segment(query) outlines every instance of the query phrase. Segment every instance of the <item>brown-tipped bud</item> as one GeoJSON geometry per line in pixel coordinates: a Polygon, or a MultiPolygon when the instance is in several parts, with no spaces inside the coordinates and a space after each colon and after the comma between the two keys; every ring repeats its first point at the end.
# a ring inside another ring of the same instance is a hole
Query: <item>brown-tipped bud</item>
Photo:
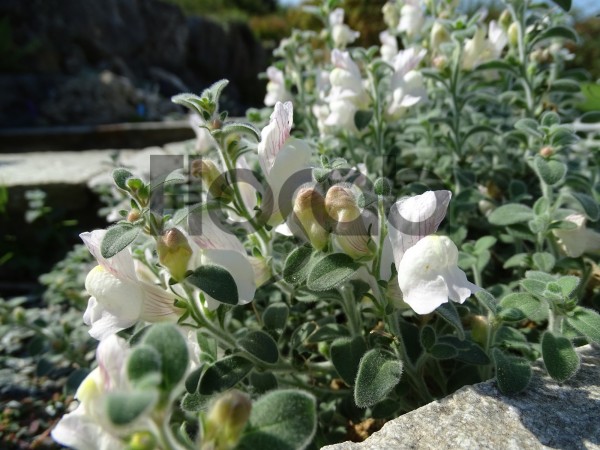
{"type": "Polygon", "coordinates": [[[234,448],[238,442],[242,432],[249,419],[252,407],[251,401],[248,396],[237,390],[232,390],[223,394],[216,399],[212,405],[206,419],[203,439],[203,443],[206,448],[213,448],[222,450],[234,448]]]}
{"type": "Polygon", "coordinates": [[[182,232],[175,228],[171,228],[165,232],[166,233],[157,239],[157,250],[160,263],[169,270],[171,275],[175,280],[179,281],[184,278],[187,268],[188,263],[192,255],[192,251],[187,239],[182,232]]]}
{"type": "Polygon", "coordinates": [[[551,157],[555,153],[553,148],[549,146],[546,146],[539,150],[540,157],[541,156],[547,158],[551,157]]]}
{"type": "Polygon", "coordinates": [[[360,215],[360,211],[357,205],[356,199],[351,190],[342,186],[337,185],[330,188],[327,192],[325,200],[325,206],[327,214],[334,220],[338,222],[348,222],[356,220],[360,215]]]}
{"type": "Polygon", "coordinates": [[[326,219],[325,208],[325,201],[322,195],[318,191],[313,188],[301,188],[296,197],[293,209],[296,217],[300,223],[307,238],[315,249],[320,250],[325,249],[328,243],[329,232],[325,228],[326,219]]]}
{"type": "Polygon", "coordinates": [[[214,162],[208,159],[197,159],[192,162],[192,166],[191,173],[193,177],[201,178],[205,189],[209,191],[211,195],[215,198],[227,199],[230,198],[229,188],[224,184],[225,178],[221,176],[221,172],[220,171],[214,162]]]}
{"type": "Polygon", "coordinates": [[[447,56],[439,55],[433,58],[433,66],[439,70],[442,70],[448,67],[448,60],[447,56]]]}
{"type": "Polygon", "coordinates": [[[210,128],[213,130],[218,130],[222,128],[223,124],[223,123],[218,117],[210,122],[210,128]]]}
{"type": "Polygon", "coordinates": [[[137,209],[135,208],[130,211],[129,212],[126,219],[127,221],[132,223],[135,222],[141,218],[141,212],[137,209]]]}
{"type": "Polygon", "coordinates": [[[340,186],[333,186],[328,191],[325,200],[325,206],[330,219],[334,221],[333,231],[335,244],[345,253],[355,259],[361,259],[373,257],[375,245],[371,239],[364,221],[363,220],[354,195],[350,189],[340,186]]]}

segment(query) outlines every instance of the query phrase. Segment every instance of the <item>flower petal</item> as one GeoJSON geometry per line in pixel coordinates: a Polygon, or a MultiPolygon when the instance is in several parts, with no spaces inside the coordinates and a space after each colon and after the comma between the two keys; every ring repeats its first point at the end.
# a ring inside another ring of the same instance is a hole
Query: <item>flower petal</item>
{"type": "Polygon", "coordinates": [[[399,276],[399,285],[403,295],[403,299],[416,313],[421,315],[431,313],[439,306],[448,302],[448,288],[443,278],[439,275],[431,280],[415,280],[408,283],[406,279],[399,276]]]}
{"type": "Polygon", "coordinates": [[[129,347],[126,341],[116,335],[111,335],[99,343],[96,352],[96,358],[102,378],[103,386],[106,391],[113,390],[126,386],[127,382],[125,371],[125,362],[129,353],[129,347]]]}
{"type": "Polygon", "coordinates": [[[80,405],[76,410],[63,416],[51,433],[52,438],[57,442],[67,447],[74,448],[78,450],[119,450],[125,448],[124,443],[106,432],[88,416],[85,415],[80,405]]]}
{"type": "MultiPolygon", "coordinates": [[[[213,249],[232,250],[244,255],[246,255],[246,250],[235,234],[232,234],[229,229],[217,222],[218,218],[216,214],[213,215],[207,212],[203,212],[200,214],[190,214],[188,217],[189,233],[190,240],[203,249],[213,249]]],[[[185,230],[181,230],[184,234],[188,234],[185,230]]]]}
{"type": "Polygon", "coordinates": [[[293,124],[293,106],[291,102],[284,102],[286,103],[277,102],[271,115],[269,124],[262,129],[261,134],[261,140],[258,146],[258,155],[260,164],[264,174],[268,176],[275,162],[277,156],[290,136],[291,129],[293,124]]]}
{"type": "Polygon", "coordinates": [[[451,196],[451,191],[439,190],[441,191],[428,191],[420,195],[402,198],[392,206],[388,218],[388,232],[394,251],[394,257],[397,269],[405,252],[424,237],[436,232],[439,225],[445,216],[451,196]]]}
{"type": "Polygon", "coordinates": [[[141,319],[150,322],[176,321],[183,312],[174,306],[175,299],[175,295],[159,286],[146,283],[142,283],[141,287],[144,293],[144,301],[142,306],[141,319]]]}
{"type": "Polygon", "coordinates": [[[101,254],[101,243],[107,230],[94,230],[91,232],[80,233],[80,237],[92,255],[94,256],[98,263],[115,276],[119,278],[125,278],[131,280],[136,280],[133,259],[128,249],[123,250],[111,258],[106,259],[101,254]]]}

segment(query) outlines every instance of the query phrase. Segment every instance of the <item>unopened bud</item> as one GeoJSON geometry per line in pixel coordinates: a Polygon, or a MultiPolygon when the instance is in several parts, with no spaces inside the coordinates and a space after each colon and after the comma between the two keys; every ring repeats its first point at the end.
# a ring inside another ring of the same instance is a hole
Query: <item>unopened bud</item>
{"type": "Polygon", "coordinates": [[[330,188],[327,192],[325,200],[325,207],[328,215],[334,220],[338,222],[348,222],[356,220],[360,215],[360,211],[357,205],[355,197],[351,190],[341,186],[337,185],[330,188]]]}
{"type": "Polygon", "coordinates": [[[135,222],[141,218],[141,212],[137,209],[135,208],[130,211],[129,212],[126,219],[127,221],[132,223],[135,222]]]}
{"type": "Polygon", "coordinates": [[[433,25],[431,32],[430,38],[431,44],[431,50],[438,52],[441,44],[450,41],[450,36],[448,32],[444,26],[440,22],[436,21],[433,25]]]}
{"type": "Polygon", "coordinates": [[[507,34],[508,38],[509,44],[514,47],[518,46],[519,32],[519,24],[516,22],[512,22],[508,28],[507,34]]]}
{"type": "Polygon", "coordinates": [[[388,2],[384,4],[382,10],[384,21],[388,28],[394,29],[398,26],[400,19],[400,11],[397,5],[393,2],[388,1],[388,2]]]}
{"type": "Polygon", "coordinates": [[[473,340],[480,345],[485,348],[487,342],[487,338],[489,330],[489,323],[488,319],[484,316],[480,315],[473,315],[470,322],[471,326],[471,332],[473,340]]]}
{"type": "Polygon", "coordinates": [[[210,122],[210,128],[213,130],[217,130],[222,128],[223,124],[223,123],[218,117],[210,122]]]}
{"type": "Polygon", "coordinates": [[[441,70],[445,69],[448,65],[448,58],[442,55],[437,55],[439,56],[434,57],[432,63],[433,61],[433,65],[436,69],[441,70]]]}
{"type": "Polygon", "coordinates": [[[238,442],[244,428],[249,419],[252,406],[251,402],[248,396],[237,390],[231,390],[219,396],[213,404],[206,418],[203,439],[203,443],[206,448],[213,448],[222,450],[229,449],[233,449],[238,442]]]}
{"type": "Polygon", "coordinates": [[[541,156],[547,158],[551,157],[554,153],[554,149],[553,148],[549,146],[546,146],[539,150],[540,157],[541,156]]]}
{"type": "Polygon", "coordinates": [[[128,450],[152,450],[156,448],[156,440],[153,434],[148,431],[141,431],[133,434],[129,441],[128,450]]]}
{"type": "Polygon", "coordinates": [[[302,188],[297,195],[294,204],[294,212],[296,217],[300,223],[307,238],[315,249],[320,250],[325,249],[328,243],[329,233],[324,227],[326,222],[325,215],[325,202],[320,192],[312,188],[302,188]]]}
{"type": "Polygon", "coordinates": [[[26,319],[25,309],[19,306],[12,310],[12,317],[15,323],[24,323],[26,319]]]}
{"type": "Polygon", "coordinates": [[[218,198],[226,200],[230,198],[229,188],[224,183],[225,178],[222,175],[220,171],[214,162],[208,159],[198,159],[193,161],[192,166],[191,173],[194,177],[201,178],[204,186],[214,198],[218,198]]]}
{"type": "Polygon", "coordinates": [[[178,281],[183,278],[187,270],[187,266],[192,254],[192,251],[187,239],[182,232],[175,228],[171,228],[165,232],[165,234],[159,237],[157,241],[157,250],[160,263],[168,269],[172,277],[178,281]]]}
{"type": "Polygon", "coordinates": [[[505,31],[506,31],[511,24],[512,22],[512,16],[509,10],[505,9],[502,13],[499,18],[499,23],[505,31]]]}

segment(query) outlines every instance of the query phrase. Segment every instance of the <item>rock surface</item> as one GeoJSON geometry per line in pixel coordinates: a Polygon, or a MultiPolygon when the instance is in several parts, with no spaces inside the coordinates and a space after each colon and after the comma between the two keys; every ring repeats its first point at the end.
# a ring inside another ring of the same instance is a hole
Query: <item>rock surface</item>
{"type": "Polygon", "coordinates": [[[561,385],[549,378],[539,364],[534,370],[534,377],[526,392],[508,398],[499,392],[494,380],[463,388],[443,400],[434,402],[389,422],[379,431],[360,444],[349,442],[323,447],[323,450],[453,449],[585,449],[600,448],[600,348],[587,345],[578,349],[581,359],[581,369],[574,377],[561,385]]]}

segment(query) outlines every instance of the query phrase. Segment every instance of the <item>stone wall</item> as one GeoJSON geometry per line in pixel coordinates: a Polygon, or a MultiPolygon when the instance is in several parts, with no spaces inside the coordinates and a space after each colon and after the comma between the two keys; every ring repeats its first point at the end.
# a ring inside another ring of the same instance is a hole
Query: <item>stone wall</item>
{"type": "Polygon", "coordinates": [[[6,127],[57,124],[90,124],[142,120],[156,120],[177,109],[169,101],[170,96],[183,91],[198,92],[218,79],[229,78],[232,82],[226,93],[225,101],[234,114],[241,114],[247,107],[261,104],[265,86],[256,76],[266,68],[266,53],[245,23],[233,23],[225,27],[206,18],[196,17],[187,18],[177,6],[157,0],[0,0],[0,60],[0,126],[6,127]]]}

